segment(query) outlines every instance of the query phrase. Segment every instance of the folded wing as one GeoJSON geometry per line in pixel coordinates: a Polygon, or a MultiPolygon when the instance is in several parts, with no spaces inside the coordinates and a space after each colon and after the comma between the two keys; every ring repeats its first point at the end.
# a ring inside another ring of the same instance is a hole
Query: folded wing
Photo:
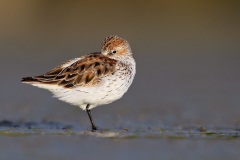
{"type": "Polygon", "coordinates": [[[44,74],[38,76],[30,77],[26,77],[22,79],[22,82],[27,83],[37,83],[53,85],[57,85],[61,86],[65,88],[72,88],[78,86],[90,86],[88,87],[94,86],[100,83],[101,82],[101,78],[110,74],[114,74],[114,73],[116,69],[116,65],[117,61],[113,59],[111,59],[99,53],[92,53],[80,58],[72,63],[69,61],[59,66],[44,74]]]}

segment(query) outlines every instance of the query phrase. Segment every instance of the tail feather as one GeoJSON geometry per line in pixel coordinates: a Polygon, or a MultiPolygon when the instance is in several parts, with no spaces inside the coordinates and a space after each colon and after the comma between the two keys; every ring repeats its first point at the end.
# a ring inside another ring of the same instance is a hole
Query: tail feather
{"type": "Polygon", "coordinates": [[[37,76],[35,77],[23,77],[21,81],[23,83],[29,84],[40,88],[46,89],[51,91],[55,89],[55,85],[53,85],[57,83],[53,81],[42,81],[42,79],[41,79],[37,76]]]}
{"type": "Polygon", "coordinates": [[[33,77],[23,77],[21,81],[22,82],[27,83],[30,82],[28,83],[35,82],[39,82],[39,80],[33,77]]]}

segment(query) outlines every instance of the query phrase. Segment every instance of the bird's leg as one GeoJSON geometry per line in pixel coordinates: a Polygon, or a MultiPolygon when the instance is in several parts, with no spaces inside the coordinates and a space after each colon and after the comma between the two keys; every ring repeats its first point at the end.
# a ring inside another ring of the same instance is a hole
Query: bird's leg
{"type": "Polygon", "coordinates": [[[97,127],[95,125],[91,115],[91,110],[89,108],[89,104],[87,104],[86,109],[87,113],[91,123],[92,128],[92,132],[93,131],[97,130],[97,127]]]}

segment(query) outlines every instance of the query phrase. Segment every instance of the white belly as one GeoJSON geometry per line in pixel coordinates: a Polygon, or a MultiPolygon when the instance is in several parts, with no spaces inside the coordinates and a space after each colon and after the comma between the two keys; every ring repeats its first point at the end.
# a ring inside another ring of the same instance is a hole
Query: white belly
{"type": "Polygon", "coordinates": [[[80,86],[75,88],[69,89],[59,88],[55,88],[51,90],[55,97],[59,98],[61,100],[69,103],[78,106],[84,110],[86,109],[87,104],[90,104],[89,109],[91,109],[97,106],[98,106],[110,103],[122,97],[125,92],[127,91],[133,80],[133,76],[128,75],[128,76],[122,74],[122,73],[118,71],[113,75],[107,75],[109,76],[103,78],[101,82],[98,86],[90,87],[82,87],[80,86]]]}
{"type": "Polygon", "coordinates": [[[126,67],[118,66],[115,73],[112,75],[108,75],[105,77],[101,78],[101,82],[98,85],[94,86],[80,86],[73,88],[64,88],[60,86],[56,85],[48,85],[44,84],[34,83],[32,85],[49,90],[54,94],[54,96],[61,100],[74,105],[78,106],[84,110],[86,110],[86,107],[88,103],[90,105],[88,109],[91,109],[98,106],[110,103],[122,97],[125,92],[127,92],[128,89],[132,82],[135,75],[136,70],[135,69],[135,61],[132,59],[131,63],[126,67]]]}

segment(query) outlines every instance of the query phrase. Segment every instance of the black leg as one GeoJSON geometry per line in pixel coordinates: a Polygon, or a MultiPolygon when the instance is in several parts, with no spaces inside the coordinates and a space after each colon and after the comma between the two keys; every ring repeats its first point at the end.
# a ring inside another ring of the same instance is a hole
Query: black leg
{"type": "Polygon", "coordinates": [[[92,118],[91,114],[91,110],[89,108],[89,104],[87,104],[86,109],[88,115],[92,126],[92,131],[98,130],[97,129],[92,118]]]}

